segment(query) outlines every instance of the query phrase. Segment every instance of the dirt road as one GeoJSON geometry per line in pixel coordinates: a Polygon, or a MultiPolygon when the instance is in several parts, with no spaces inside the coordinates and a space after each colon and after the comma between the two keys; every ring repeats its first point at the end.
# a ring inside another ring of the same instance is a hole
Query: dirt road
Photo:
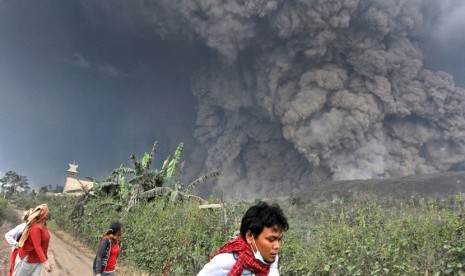
{"type": "Polygon", "coordinates": [[[41,276],[51,276],[74,275],[92,275],[92,260],[79,251],[75,248],[61,240],[57,235],[50,231],[51,238],[48,252],[49,262],[51,263],[52,271],[49,273],[43,270],[41,276]]]}
{"type": "MultiPolygon", "coordinates": [[[[93,253],[86,250],[75,241],[73,241],[71,237],[65,233],[58,232],[56,233],[49,231],[51,236],[49,247],[48,256],[52,270],[50,273],[43,270],[41,276],[53,276],[76,275],[92,275],[92,260],[90,257],[93,253]],[[68,242],[62,241],[67,240],[68,242]]],[[[0,275],[8,275],[10,247],[4,237],[5,233],[7,232],[15,226],[9,223],[6,223],[0,227],[1,240],[0,243],[0,275]]]]}

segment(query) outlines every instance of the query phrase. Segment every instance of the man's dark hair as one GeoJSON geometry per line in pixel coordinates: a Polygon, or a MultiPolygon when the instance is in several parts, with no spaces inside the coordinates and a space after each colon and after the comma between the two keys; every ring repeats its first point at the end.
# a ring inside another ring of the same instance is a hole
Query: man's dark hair
{"type": "Polygon", "coordinates": [[[242,219],[241,223],[240,232],[241,236],[245,241],[247,231],[250,230],[253,236],[256,237],[263,231],[264,227],[274,227],[276,230],[287,231],[289,227],[286,217],[284,215],[282,210],[278,204],[274,204],[270,205],[265,202],[259,202],[259,203],[249,208],[246,212],[242,219]]]}

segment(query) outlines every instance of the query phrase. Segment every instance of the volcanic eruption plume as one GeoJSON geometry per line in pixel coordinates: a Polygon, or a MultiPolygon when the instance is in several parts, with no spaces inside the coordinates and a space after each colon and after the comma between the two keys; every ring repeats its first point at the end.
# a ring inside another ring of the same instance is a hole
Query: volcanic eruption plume
{"type": "Polygon", "coordinates": [[[430,0],[391,1],[381,0],[178,0],[138,1],[119,1],[119,7],[127,13],[125,18],[134,18],[153,28],[155,33],[161,37],[184,36],[190,40],[203,43],[216,53],[205,62],[205,68],[193,76],[193,92],[198,99],[196,139],[206,152],[205,165],[207,169],[220,168],[223,172],[217,187],[230,194],[235,194],[238,190],[244,196],[252,194],[283,194],[325,179],[335,180],[381,178],[444,171],[465,159],[465,119],[463,113],[465,106],[465,90],[455,86],[452,76],[444,72],[425,69],[423,48],[426,35],[454,5],[452,1],[430,0]]]}

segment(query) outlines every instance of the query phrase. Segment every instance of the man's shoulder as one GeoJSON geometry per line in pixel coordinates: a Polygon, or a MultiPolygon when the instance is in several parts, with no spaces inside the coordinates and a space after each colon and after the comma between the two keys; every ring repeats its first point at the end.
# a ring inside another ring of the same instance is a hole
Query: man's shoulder
{"type": "Polygon", "coordinates": [[[221,267],[225,266],[228,267],[230,266],[231,267],[234,265],[237,260],[233,252],[228,252],[230,253],[221,253],[217,255],[209,261],[221,267]]]}
{"type": "Polygon", "coordinates": [[[221,253],[212,258],[203,268],[197,275],[198,276],[214,276],[227,275],[236,262],[236,260],[234,257],[233,253],[221,253]]]}
{"type": "MultiPolygon", "coordinates": [[[[212,258],[204,267],[200,273],[197,276],[226,275],[227,275],[236,262],[237,261],[236,257],[233,252],[228,253],[221,253],[212,258]]],[[[279,275],[278,268],[278,260],[271,264],[271,269],[269,275],[279,275]]],[[[250,271],[244,269],[243,275],[249,275],[250,271]]]]}

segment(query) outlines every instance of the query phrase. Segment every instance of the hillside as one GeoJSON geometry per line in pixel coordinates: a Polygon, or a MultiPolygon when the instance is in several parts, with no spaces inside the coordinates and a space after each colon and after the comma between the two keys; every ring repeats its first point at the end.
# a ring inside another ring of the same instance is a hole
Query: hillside
{"type": "Polygon", "coordinates": [[[431,198],[452,196],[456,194],[465,192],[465,171],[450,171],[452,172],[435,173],[385,179],[358,180],[336,181],[327,181],[303,190],[298,193],[299,197],[303,199],[308,199],[331,198],[335,196],[343,196],[349,193],[367,193],[382,196],[390,196],[396,198],[404,198],[412,196],[417,196],[431,198]]]}

